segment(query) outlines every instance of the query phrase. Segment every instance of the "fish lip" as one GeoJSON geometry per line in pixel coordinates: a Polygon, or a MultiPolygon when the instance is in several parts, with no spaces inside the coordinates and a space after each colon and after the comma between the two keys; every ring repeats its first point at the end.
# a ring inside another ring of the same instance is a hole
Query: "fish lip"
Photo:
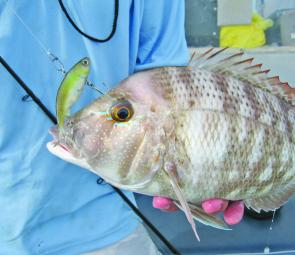
{"type": "Polygon", "coordinates": [[[52,140],[46,144],[47,148],[51,153],[59,158],[60,158],[64,159],[65,157],[73,155],[67,149],[59,144],[56,140],[52,140]]]}
{"type": "Polygon", "coordinates": [[[70,153],[70,149],[64,144],[60,142],[59,137],[58,126],[56,125],[52,127],[49,130],[49,132],[53,139],[51,142],[54,147],[58,146],[62,148],[64,150],[70,153]]]}
{"type": "Polygon", "coordinates": [[[61,152],[66,153],[70,155],[72,155],[71,151],[63,144],[61,144],[57,139],[56,141],[55,139],[47,143],[47,147],[49,151],[55,155],[59,156],[59,155],[61,152]]]}
{"type": "Polygon", "coordinates": [[[69,151],[64,148],[59,144],[54,141],[52,141],[47,143],[47,148],[52,154],[65,161],[81,167],[87,169],[89,169],[89,166],[85,160],[82,159],[84,158],[77,158],[69,151]]]}
{"type": "Polygon", "coordinates": [[[81,164],[77,164],[77,160],[80,160],[74,157],[70,150],[69,150],[60,143],[59,143],[55,140],[53,140],[47,143],[47,149],[54,155],[61,159],[66,161],[67,162],[72,163],[90,171],[97,175],[101,177],[108,183],[116,187],[121,189],[125,189],[131,191],[141,190],[143,188],[151,181],[149,180],[145,180],[144,182],[136,184],[129,185],[127,184],[122,184],[109,178],[103,174],[99,173],[94,170],[85,162],[81,164]]]}
{"type": "Polygon", "coordinates": [[[59,146],[63,149],[68,152],[70,152],[68,148],[64,145],[60,143],[59,142],[59,146]]]}
{"type": "Polygon", "coordinates": [[[50,127],[48,133],[49,131],[49,133],[53,138],[56,142],[58,139],[58,129],[57,125],[54,126],[50,127]]]}

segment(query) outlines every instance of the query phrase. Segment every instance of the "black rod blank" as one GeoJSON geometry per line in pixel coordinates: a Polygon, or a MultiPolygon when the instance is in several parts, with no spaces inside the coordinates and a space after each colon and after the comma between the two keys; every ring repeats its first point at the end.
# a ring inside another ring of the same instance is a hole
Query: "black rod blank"
{"type": "Polygon", "coordinates": [[[54,124],[57,124],[57,119],[33,92],[25,83],[16,73],[0,55],[0,62],[5,68],[13,77],[18,83],[26,92],[32,99],[41,109],[50,119],[54,124]]]}

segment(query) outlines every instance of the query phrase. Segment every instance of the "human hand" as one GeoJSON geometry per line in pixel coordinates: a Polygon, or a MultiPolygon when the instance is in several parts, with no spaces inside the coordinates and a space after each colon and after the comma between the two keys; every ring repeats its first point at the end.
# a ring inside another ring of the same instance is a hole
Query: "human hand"
{"type": "MultiPolygon", "coordinates": [[[[242,219],[244,214],[244,205],[243,201],[237,201],[229,202],[228,200],[218,199],[210,199],[202,202],[202,207],[205,212],[209,214],[213,214],[221,212],[224,212],[224,219],[227,224],[232,225],[239,223],[242,219]]],[[[173,202],[171,199],[164,197],[157,197],[157,196],[153,198],[153,207],[168,212],[172,212],[178,210],[178,208],[173,202]]]]}

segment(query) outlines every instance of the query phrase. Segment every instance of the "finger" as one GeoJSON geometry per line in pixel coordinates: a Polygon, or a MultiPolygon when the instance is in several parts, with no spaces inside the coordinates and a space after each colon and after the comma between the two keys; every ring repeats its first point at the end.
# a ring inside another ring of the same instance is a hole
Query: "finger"
{"type": "Polygon", "coordinates": [[[161,209],[162,211],[167,212],[174,212],[179,210],[179,208],[173,203],[166,209],[161,209]]]}
{"type": "Polygon", "coordinates": [[[159,209],[169,212],[175,211],[178,210],[177,206],[175,205],[171,199],[164,197],[159,197],[155,196],[157,197],[153,197],[153,207],[159,209]]]}
{"type": "Polygon", "coordinates": [[[232,225],[239,223],[242,219],[244,214],[244,205],[243,201],[233,201],[235,202],[231,202],[227,208],[224,213],[224,219],[227,224],[232,225]]]}
{"type": "Polygon", "coordinates": [[[209,214],[212,214],[217,213],[223,211],[227,208],[228,204],[228,202],[227,200],[219,199],[210,199],[202,202],[202,207],[205,212],[209,214]]]}

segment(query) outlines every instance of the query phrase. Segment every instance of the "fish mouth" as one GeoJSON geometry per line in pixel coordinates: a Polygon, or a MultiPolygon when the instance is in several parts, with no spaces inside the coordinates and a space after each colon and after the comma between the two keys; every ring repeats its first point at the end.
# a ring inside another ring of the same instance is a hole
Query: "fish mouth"
{"type": "Polygon", "coordinates": [[[127,184],[123,184],[110,178],[101,172],[95,170],[89,165],[84,157],[79,157],[75,156],[75,152],[74,154],[69,147],[62,143],[58,137],[58,129],[55,125],[55,127],[50,128],[49,133],[53,136],[53,140],[47,143],[47,148],[49,152],[61,159],[72,164],[79,166],[101,177],[108,183],[118,188],[127,189],[125,190],[135,191],[141,189],[147,185],[150,181],[149,179],[143,181],[143,182],[136,184],[129,185],[127,184]]]}
{"type": "Polygon", "coordinates": [[[53,141],[47,143],[47,147],[50,152],[55,155],[61,158],[72,156],[72,155],[68,149],[63,145],[57,142],[57,140],[53,140],[53,141]],[[63,154],[69,154],[67,155],[63,156],[65,155],[63,154]]]}
{"type": "Polygon", "coordinates": [[[56,140],[54,140],[52,141],[47,143],[47,149],[54,155],[70,163],[77,165],[81,167],[89,170],[90,168],[90,167],[84,159],[80,159],[73,156],[73,155],[70,151],[65,145],[61,144],[56,140]]]}
{"type": "MultiPolygon", "coordinates": [[[[49,148],[55,147],[60,147],[66,151],[67,153],[74,154],[71,149],[70,149],[68,145],[65,145],[61,140],[63,139],[60,139],[59,131],[57,126],[54,126],[49,129],[49,132],[53,139],[51,143],[53,144],[49,146],[51,147],[49,148]]],[[[61,148],[57,149],[59,150],[61,148]]]]}
{"type": "Polygon", "coordinates": [[[68,146],[67,146],[59,141],[58,136],[58,127],[56,126],[49,128],[49,133],[52,135],[53,139],[52,141],[47,143],[47,149],[54,155],[66,161],[82,167],[83,168],[89,169],[89,166],[84,159],[82,159],[75,157],[68,146]]]}
{"type": "Polygon", "coordinates": [[[62,149],[66,152],[63,153],[70,153],[70,151],[68,147],[58,141],[58,127],[56,126],[54,126],[49,129],[49,133],[50,133],[53,139],[53,141],[49,142],[47,147],[50,148],[50,152],[52,152],[54,154],[53,152],[56,151],[52,148],[58,147],[56,149],[57,151],[61,149],[62,149]]]}
{"type": "Polygon", "coordinates": [[[55,140],[59,139],[58,138],[58,127],[56,126],[54,126],[49,129],[49,133],[53,138],[55,140]]]}
{"type": "Polygon", "coordinates": [[[72,153],[64,146],[60,144],[55,140],[52,141],[47,143],[47,149],[54,155],[60,158],[61,159],[73,164],[81,167],[101,177],[108,183],[118,188],[126,189],[127,190],[134,191],[141,188],[147,184],[147,183],[142,184],[138,185],[125,185],[110,179],[106,176],[93,170],[89,164],[83,158],[81,159],[74,157],[72,153]]]}

